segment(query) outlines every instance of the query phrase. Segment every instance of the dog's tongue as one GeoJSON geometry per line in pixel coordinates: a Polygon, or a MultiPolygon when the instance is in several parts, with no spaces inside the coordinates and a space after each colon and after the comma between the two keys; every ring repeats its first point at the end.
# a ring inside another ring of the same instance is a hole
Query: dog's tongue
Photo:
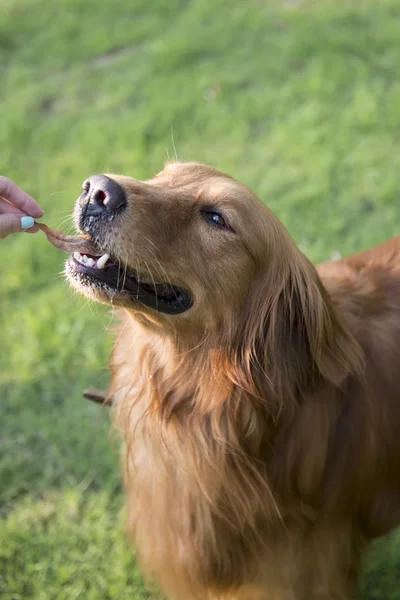
{"type": "Polygon", "coordinates": [[[93,243],[88,236],[83,235],[79,236],[67,235],[59,231],[50,229],[46,224],[36,222],[36,224],[45,234],[49,242],[59,250],[69,253],[78,252],[82,254],[92,255],[94,256],[103,254],[99,250],[93,243]]]}

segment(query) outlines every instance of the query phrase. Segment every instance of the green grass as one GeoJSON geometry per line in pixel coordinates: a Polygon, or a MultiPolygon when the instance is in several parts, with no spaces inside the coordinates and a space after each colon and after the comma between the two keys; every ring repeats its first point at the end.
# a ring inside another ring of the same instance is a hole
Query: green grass
{"type": "MultiPolygon", "coordinates": [[[[2,0],[0,8],[0,173],[13,179],[38,199],[45,209],[47,224],[70,231],[70,213],[82,181],[91,174],[108,170],[145,178],[158,171],[168,155],[207,162],[249,184],[282,219],[301,248],[314,260],[324,260],[337,250],[345,253],[367,247],[399,232],[400,151],[399,6],[398,0],[247,0],[115,0],[2,0]]],[[[107,384],[106,364],[111,342],[104,332],[111,319],[107,309],[90,305],[70,292],[60,275],[63,257],[39,236],[18,235],[1,242],[0,314],[0,395],[1,401],[0,450],[0,596],[5,599],[149,599],[123,534],[117,445],[110,442],[108,413],[80,398],[83,388],[107,384]]],[[[360,597],[366,600],[400,599],[400,536],[396,534],[373,547],[366,564],[360,597]]]]}

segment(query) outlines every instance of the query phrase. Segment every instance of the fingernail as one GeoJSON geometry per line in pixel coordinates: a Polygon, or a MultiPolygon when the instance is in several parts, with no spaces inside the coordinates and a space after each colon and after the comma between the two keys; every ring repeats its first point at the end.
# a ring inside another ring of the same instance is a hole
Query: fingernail
{"type": "Polygon", "coordinates": [[[34,224],[34,220],[32,217],[28,216],[25,216],[20,219],[21,227],[23,230],[31,228],[34,224]]]}

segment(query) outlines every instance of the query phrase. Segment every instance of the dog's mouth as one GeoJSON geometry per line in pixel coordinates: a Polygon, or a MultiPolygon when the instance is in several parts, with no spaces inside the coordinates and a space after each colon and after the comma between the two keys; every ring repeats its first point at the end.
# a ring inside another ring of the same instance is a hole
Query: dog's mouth
{"type": "Polygon", "coordinates": [[[190,294],[184,289],[174,285],[154,281],[142,278],[136,273],[122,266],[107,254],[97,255],[75,252],[68,258],[68,270],[71,275],[77,277],[82,285],[106,290],[112,298],[119,294],[135,302],[139,302],[157,311],[172,315],[176,315],[184,312],[190,308],[192,301],[190,294]]]}
{"type": "Polygon", "coordinates": [[[181,314],[190,308],[192,304],[192,298],[188,291],[178,286],[168,283],[156,282],[152,278],[140,276],[128,268],[122,267],[119,262],[100,250],[97,245],[93,243],[89,235],[73,236],[51,229],[42,223],[37,223],[38,227],[44,232],[49,242],[57,248],[70,254],[67,264],[67,274],[73,280],[78,282],[79,286],[87,287],[106,295],[110,301],[115,301],[119,294],[125,306],[127,302],[139,302],[157,311],[171,315],[181,314]]]}

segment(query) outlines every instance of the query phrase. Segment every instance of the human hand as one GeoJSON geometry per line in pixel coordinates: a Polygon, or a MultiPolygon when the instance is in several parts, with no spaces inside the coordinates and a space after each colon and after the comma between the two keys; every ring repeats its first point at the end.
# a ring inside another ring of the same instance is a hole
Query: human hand
{"type": "Polygon", "coordinates": [[[43,216],[43,211],[37,203],[14,183],[5,177],[0,176],[0,239],[4,239],[8,235],[15,232],[26,231],[33,234],[39,230],[35,224],[33,218],[39,218],[43,216]]]}

